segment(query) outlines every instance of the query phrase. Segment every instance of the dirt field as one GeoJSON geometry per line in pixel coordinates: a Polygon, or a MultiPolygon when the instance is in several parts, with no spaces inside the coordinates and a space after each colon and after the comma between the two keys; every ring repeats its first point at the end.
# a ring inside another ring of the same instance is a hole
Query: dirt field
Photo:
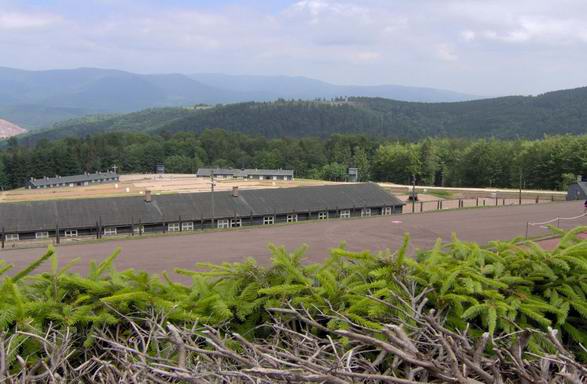
{"type": "MultiPolygon", "coordinates": [[[[30,190],[21,188],[14,190],[0,192],[0,202],[10,202],[78,198],[90,198],[134,195],[142,194],[146,190],[151,190],[154,194],[167,193],[182,193],[210,191],[210,183],[209,179],[198,178],[193,175],[184,175],[166,174],[164,175],[122,175],[118,183],[97,184],[88,186],[41,189],[30,190]]],[[[217,179],[215,191],[230,190],[234,186],[245,189],[294,187],[306,185],[321,185],[330,184],[330,182],[303,179],[290,181],[252,180],[223,180],[217,179]]]]}
{"type": "MultiPolygon", "coordinates": [[[[78,187],[69,187],[29,190],[21,188],[14,190],[0,192],[0,203],[8,202],[80,198],[92,198],[135,195],[139,195],[150,189],[155,194],[201,192],[210,191],[210,183],[208,179],[198,178],[190,174],[167,174],[163,175],[147,174],[137,174],[135,175],[121,175],[119,183],[109,183],[78,187]]],[[[475,197],[485,198],[487,205],[495,205],[495,193],[502,204],[502,198],[517,202],[517,191],[508,190],[465,188],[417,187],[418,195],[421,201],[451,200],[462,198],[467,200],[466,206],[474,206],[475,197]],[[440,189],[446,193],[445,197],[434,196],[440,189]]],[[[292,181],[252,180],[226,180],[216,179],[216,191],[229,190],[234,186],[244,189],[269,188],[282,188],[304,186],[334,184],[331,182],[318,180],[298,179],[292,181]]],[[[538,195],[542,201],[550,200],[553,195],[558,199],[564,199],[564,193],[548,191],[524,191],[524,199],[531,203],[538,195]]],[[[406,200],[411,187],[387,183],[378,183],[385,189],[397,195],[401,199],[406,200]]],[[[432,204],[424,204],[424,210],[431,210],[432,204]]],[[[447,203],[442,208],[456,208],[456,201],[454,207],[447,203]]]]}
{"type": "MultiPolygon", "coordinates": [[[[309,247],[307,254],[308,260],[317,261],[327,257],[328,250],[345,240],[350,250],[370,249],[374,251],[397,248],[400,244],[404,233],[409,232],[412,238],[411,251],[430,248],[438,237],[448,240],[454,231],[463,240],[484,243],[497,239],[507,240],[525,234],[527,221],[536,222],[548,220],[557,217],[572,217],[583,213],[583,202],[558,202],[549,204],[444,211],[410,215],[398,215],[348,220],[335,219],[328,221],[248,228],[230,231],[171,235],[134,240],[126,239],[62,246],[56,248],[62,264],[76,257],[82,258],[75,271],[85,271],[90,260],[101,260],[120,246],[122,253],[117,263],[118,269],[135,268],[151,272],[172,271],[175,267],[192,268],[196,262],[230,262],[241,261],[247,257],[253,257],[263,264],[271,257],[266,245],[271,242],[292,249],[306,243],[309,247]]],[[[0,258],[16,265],[18,270],[42,254],[43,248],[0,250],[0,258]]],[[[538,226],[532,227],[531,236],[544,235],[548,231],[538,226]]],[[[566,222],[566,226],[587,225],[587,216],[573,222],[566,222]]]]}

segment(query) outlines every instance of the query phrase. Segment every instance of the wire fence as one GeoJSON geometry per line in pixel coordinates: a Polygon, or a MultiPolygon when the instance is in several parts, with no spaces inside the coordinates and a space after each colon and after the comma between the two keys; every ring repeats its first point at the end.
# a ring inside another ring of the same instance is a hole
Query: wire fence
{"type": "Polygon", "coordinates": [[[587,224],[587,211],[582,214],[572,217],[558,217],[542,222],[526,222],[526,232],[525,236],[527,240],[530,237],[536,237],[548,234],[549,230],[549,226],[554,226],[558,228],[566,229],[570,229],[577,226],[579,224],[587,224]]]}
{"type": "Polygon", "coordinates": [[[525,197],[521,199],[518,197],[514,198],[510,197],[505,198],[499,197],[479,197],[471,198],[449,199],[444,199],[424,201],[414,201],[408,200],[402,210],[402,213],[415,213],[442,210],[451,209],[504,206],[523,205],[548,203],[562,200],[557,199],[553,196],[546,198],[529,198],[525,197]]]}

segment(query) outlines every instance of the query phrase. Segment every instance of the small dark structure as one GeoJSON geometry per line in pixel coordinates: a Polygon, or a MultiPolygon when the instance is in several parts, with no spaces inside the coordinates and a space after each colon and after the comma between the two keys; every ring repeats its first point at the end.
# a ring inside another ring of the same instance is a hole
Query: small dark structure
{"type": "Polygon", "coordinates": [[[570,201],[571,200],[587,200],[587,176],[578,176],[577,181],[569,185],[566,200],[570,201]]]}
{"type": "Polygon", "coordinates": [[[165,174],[165,165],[163,164],[158,164],[155,166],[155,170],[156,174],[165,174]]]}
{"type": "Polygon", "coordinates": [[[32,178],[26,183],[26,188],[31,189],[62,187],[86,186],[91,184],[100,183],[110,183],[119,181],[119,175],[115,172],[98,172],[94,173],[85,173],[80,175],[64,176],[46,177],[39,179],[32,178]]]}
{"type": "Polygon", "coordinates": [[[197,177],[204,177],[208,178],[212,176],[219,179],[240,179],[263,180],[294,180],[294,170],[272,169],[243,169],[221,168],[199,168],[196,174],[197,177]]]}
{"type": "Polygon", "coordinates": [[[235,188],[231,191],[213,192],[166,195],[153,195],[148,191],[142,196],[22,202],[0,204],[0,228],[2,232],[2,240],[11,241],[31,239],[63,238],[83,236],[99,237],[126,233],[139,235],[150,232],[192,231],[197,229],[241,227],[247,225],[264,225],[322,219],[358,217],[401,213],[403,202],[372,183],[334,185],[290,188],[241,190],[235,188]]]}
{"type": "Polygon", "coordinates": [[[358,182],[359,180],[359,175],[358,168],[348,168],[348,181],[351,182],[358,182]]]}

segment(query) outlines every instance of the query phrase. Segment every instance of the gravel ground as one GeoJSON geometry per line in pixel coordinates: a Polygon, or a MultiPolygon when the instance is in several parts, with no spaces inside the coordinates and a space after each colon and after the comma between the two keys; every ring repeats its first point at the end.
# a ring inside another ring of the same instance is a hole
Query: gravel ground
{"type": "MultiPolygon", "coordinates": [[[[347,220],[335,219],[327,221],[247,228],[237,230],[161,236],[138,239],[120,239],[58,246],[57,251],[62,264],[76,257],[81,257],[80,263],[75,267],[75,271],[85,271],[90,260],[101,260],[118,248],[123,249],[116,265],[119,269],[134,268],[156,273],[166,270],[171,272],[176,267],[191,268],[198,262],[236,262],[252,256],[262,263],[269,261],[270,253],[267,247],[269,242],[292,249],[307,243],[309,248],[306,254],[309,261],[319,261],[327,256],[329,250],[344,241],[351,250],[374,250],[396,249],[401,243],[404,232],[411,233],[411,250],[430,248],[438,237],[449,241],[452,232],[464,240],[482,243],[498,239],[505,240],[525,235],[527,221],[534,222],[546,221],[555,217],[571,217],[583,214],[583,201],[545,204],[458,210],[401,215],[385,216],[347,220]]],[[[15,265],[17,271],[44,253],[44,248],[6,249],[0,251],[0,258],[15,265]]],[[[530,236],[545,235],[547,231],[539,226],[532,226],[530,236]]],[[[566,226],[587,225],[587,216],[571,222],[565,222],[566,226]]]]}

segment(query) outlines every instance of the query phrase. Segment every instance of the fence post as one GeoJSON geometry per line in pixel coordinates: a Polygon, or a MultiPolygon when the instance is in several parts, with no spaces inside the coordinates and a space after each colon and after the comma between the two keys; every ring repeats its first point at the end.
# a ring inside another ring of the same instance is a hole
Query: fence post
{"type": "Polygon", "coordinates": [[[536,198],[536,204],[540,203],[539,202],[539,195],[537,195],[536,198]]]}
{"type": "Polygon", "coordinates": [[[60,239],[59,226],[60,225],[56,224],[56,244],[60,244],[60,239]]]}
{"type": "Polygon", "coordinates": [[[479,205],[479,198],[477,195],[476,200],[476,207],[480,206],[479,205]]]}
{"type": "Polygon", "coordinates": [[[441,200],[439,201],[440,205],[440,210],[444,209],[443,208],[443,201],[441,200]]]}
{"type": "Polygon", "coordinates": [[[5,228],[3,227],[2,226],[1,242],[1,248],[3,249],[5,245],[5,228]]]}
{"type": "Polygon", "coordinates": [[[497,207],[498,205],[498,198],[496,193],[495,204],[497,207]]]}
{"type": "Polygon", "coordinates": [[[554,202],[554,195],[551,195],[551,202],[554,202]]]}
{"type": "Polygon", "coordinates": [[[142,221],[143,220],[139,219],[138,224],[139,231],[137,232],[139,232],[139,236],[142,236],[143,232],[142,221]]]}
{"type": "Polygon", "coordinates": [[[424,202],[422,200],[420,203],[420,212],[423,212],[423,206],[424,202]]]}
{"type": "Polygon", "coordinates": [[[502,201],[502,205],[505,206],[506,205],[505,202],[505,198],[503,198],[502,201]]]}
{"type": "Polygon", "coordinates": [[[486,201],[484,197],[483,201],[483,205],[485,208],[486,204],[486,201]]]}

